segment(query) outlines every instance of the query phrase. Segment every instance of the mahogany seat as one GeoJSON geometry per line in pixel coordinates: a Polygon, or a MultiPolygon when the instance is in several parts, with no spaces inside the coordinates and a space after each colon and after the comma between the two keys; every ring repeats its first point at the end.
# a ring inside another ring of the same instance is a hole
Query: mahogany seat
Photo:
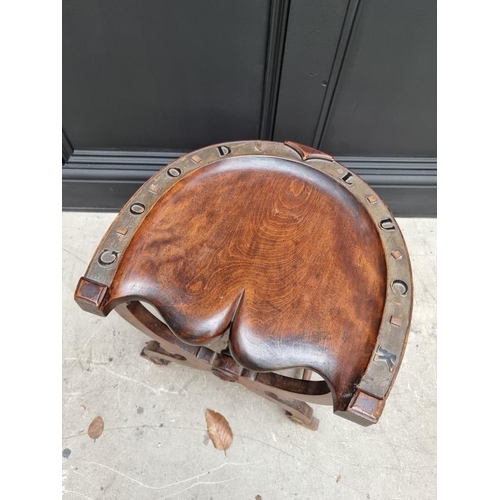
{"type": "Polygon", "coordinates": [[[401,233],[388,208],[365,182],[326,154],[298,144],[257,141],[244,141],[211,146],[187,155],[165,167],[143,185],[121,211],[102,240],[84,277],[79,281],[74,297],[83,309],[105,317],[113,309],[153,339],[142,354],[158,363],[174,361],[211,371],[224,380],[238,382],[284,408],[291,419],[313,429],[318,425],[307,402],[332,405],[335,413],[367,426],[378,421],[402,360],[410,325],[413,291],[409,256],[401,233]],[[295,367],[305,368],[302,378],[287,377],[273,372],[295,367]],[[310,380],[311,371],[321,375],[322,381],[310,380]],[[160,315],[154,315],[143,303],[152,305],[160,315]]]}

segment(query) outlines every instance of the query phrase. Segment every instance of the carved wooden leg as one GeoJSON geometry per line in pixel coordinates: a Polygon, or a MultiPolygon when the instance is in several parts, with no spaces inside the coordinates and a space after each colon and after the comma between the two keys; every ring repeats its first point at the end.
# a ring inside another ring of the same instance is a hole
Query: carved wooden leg
{"type": "Polygon", "coordinates": [[[176,353],[172,353],[166,350],[161,346],[159,342],[153,340],[153,341],[148,342],[141,352],[141,357],[143,357],[158,365],[168,365],[172,361],[186,361],[186,357],[176,353]]]}
{"type": "MultiPolygon", "coordinates": [[[[227,350],[219,354],[204,347],[190,346],[179,341],[169,332],[168,328],[139,303],[117,306],[117,312],[129,322],[156,340],[149,341],[142,351],[141,356],[158,365],[166,365],[172,361],[200,369],[210,371],[219,378],[226,381],[237,382],[258,395],[276,404],[284,410],[287,417],[294,422],[312,430],[317,430],[319,423],[318,419],[313,416],[313,409],[303,401],[293,398],[291,393],[282,387],[274,386],[273,381],[285,380],[289,383],[299,383],[299,379],[289,379],[276,374],[259,374],[245,370],[237,364],[227,350]]],[[[331,404],[331,397],[328,391],[319,391],[314,397],[311,392],[307,396],[319,404],[331,404]]],[[[312,372],[305,370],[302,379],[309,380],[312,372]]],[[[297,398],[305,396],[297,394],[297,398]]]]}
{"type": "Polygon", "coordinates": [[[157,365],[168,365],[171,361],[158,356],[159,352],[161,348],[157,341],[149,341],[143,349],[140,354],[140,356],[148,360],[157,365]]]}
{"type": "MultiPolygon", "coordinates": [[[[313,409],[304,402],[292,399],[288,400],[279,397],[271,391],[265,391],[256,386],[255,382],[249,380],[248,383],[242,383],[251,391],[283,408],[287,417],[292,421],[312,430],[317,430],[319,423],[318,419],[313,416],[313,409]]],[[[142,351],[141,356],[158,365],[168,365],[170,361],[182,361],[186,359],[182,355],[171,353],[162,348],[158,341],[150,341],[142,351]]]]}
{"type": "MultiPolygon", "coordinates": [[[[319,424],[319,420],[313,416],[313,409],[304,402],[292,399],[288,400],[279,397],[271,391],[265,391],[249,381],[251,383],[244,384],[248,389],[262,397],[276,404],[285,410],[286,416],[292,421],[312,430],[317,430],[319,424]]],[[[150,341],[142,351],[141,356],[158,365],[168,365],[170,361],[184,361],[183,357],[178,354],[171,353],[162,348],[158,341],[150,341]]]]}
{"type": "Polygon", "coordinates": [[[303,426],[311,430],[317,430],[319,425],[319,420],[313,416],[313,408],[304,402],[293,399],[286,399],[278,397],[276,394],[270,391],[264,391],[250,384],[244,384],[249,390],[274,403],[285,410],[285,414],[290,420],[303,426]]]}

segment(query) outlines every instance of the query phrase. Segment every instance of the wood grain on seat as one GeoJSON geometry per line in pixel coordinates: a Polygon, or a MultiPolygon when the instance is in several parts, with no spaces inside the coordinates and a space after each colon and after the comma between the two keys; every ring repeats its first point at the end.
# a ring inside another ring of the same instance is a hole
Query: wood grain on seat
{"type": "Polygon", "coordinates": [[[375,346],[384,307],[387,283],[386,263],[378,231],[366,210],[350,192],[333,179],[320,171],[286,159],[247,156],[224,159],[189,173],[166,191],[143,220],[124,253],[110,290],[109,302],[131,299],[148,301],[158,309],[173,332],[181,339],[192,344],[205,344],[224,333],[231,324],[229,347],[234,358],[246,368],[259,371],[271,371],[297,366],[307,367],[321,374],[334,392],[338,410],[344,409],[365,370],[375,346]]]}

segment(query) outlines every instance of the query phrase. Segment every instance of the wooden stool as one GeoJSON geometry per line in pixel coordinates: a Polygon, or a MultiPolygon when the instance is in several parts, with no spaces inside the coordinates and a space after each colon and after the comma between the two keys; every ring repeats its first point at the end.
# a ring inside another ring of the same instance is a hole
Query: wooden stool
{"type": "Polygon", "coordinates": [[[141,353],[158,364],[173,361],[211,372],[223,380],[237,382],[285,409],[290,419],[314,430],[319,424],[307,402],[332,405],[335,413],[363,425],[377,423],[400,366],[409,331],[412,305],[412,281],[410,263],[403,237],[386,205],[366,183],[327,154],[292,142],[244,141],[211,146],[185,156],[167,166],[146,182],[123,208],[100,243],[86,273],[76,286],[75,299],[84,310],[106,317],[112,309],[154,340],[141,353]],[[304,368],[302,379],[273,372],[296,367],[304,368]],[[155,316],[143,303],[152,305],[160,314],[155,316]],[[323,380],[310,380],[312,370],[321,376],[323,380]]]}

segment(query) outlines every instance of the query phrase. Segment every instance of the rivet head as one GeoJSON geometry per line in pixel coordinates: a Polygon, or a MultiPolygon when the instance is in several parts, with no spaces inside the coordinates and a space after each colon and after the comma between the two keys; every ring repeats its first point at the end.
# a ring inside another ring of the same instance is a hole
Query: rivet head
{"type": "Polygon", "coordinates": [[[392,255],[394,259],[398,260],[402,258],[403,255],[401,251],[399,250],[395,250],[390,254],[392,255]]]}
{"type": "Polygon", "coordinates": [[[170,175],[172,177],[176,177],[180,176],[181,172],[180,169],[176,168],[170,168],[168,171],[168,175],[170,175]]]}
{"type": "Polygon", "coordinates": [[[99,263],[102,265],[109,265],[113,264],[116,260],[118,255],[116,251],[105,249],[100,255],[98,259],[99,263]]]}
{"type": "Polygon", "coordinates": [[[145,210],[145,206],[141,203],[135,203],[130,207],[130,211],[134,214],[138,215],[142,214],[145,210]]]}
{"type": "Polygon", "coordinates": [[[391,324],[395,326],[400,327],[402,326],[403,321],[401,317],[393,316],[391,316],[390,321],[391,324]]]}
{"type": "Polygon", "coordinates": [[[378,199],[376,196],[372,195],[371,195],[367,197],[368,202],[371,204],[377,203],[378,199]]]}

